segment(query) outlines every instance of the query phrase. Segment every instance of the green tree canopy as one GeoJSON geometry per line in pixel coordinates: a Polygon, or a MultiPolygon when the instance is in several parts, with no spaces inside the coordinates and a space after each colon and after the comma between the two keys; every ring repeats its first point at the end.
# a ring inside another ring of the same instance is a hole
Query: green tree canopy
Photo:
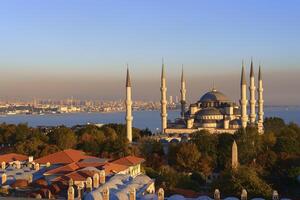
{"type": "Polygon", "coordinates": [[[65,149],[73,148],[75,147],[77,143],[77,139],[75,133],[69,128],[62,126],[63,127],[58,127],[54,129],[52,133],[49,134],[49,140],[51,144],[53,144],[57,145],[60,149],[64,150],[65,149]]]}
{"type": "Polygon", "coordinates": [[[179,146],[179,148],[176,155],[176,159],[178,166],[182,171],[189,172],[194,170],[197,169],[199,160],[201,156],[201,155],[196,145],[192,143],[181,143],[179,146]]]}
{"type": "Polygon", "coordinates": [[[219,188],[224,196],[234,195],[238,197],[240,196],[242,189],[246,189],[250,197],[264,197],[268,199],[270,199],[270,198],[272,194],[272,189],[270,185],[266,183],[263,179],[261,179],[254,169],[245,166],[241,166],[235,171],[230,170],[232,169],[227,169],[221,173],[220,177],[213,183],[213,187],[211,188],[219,188]]]}

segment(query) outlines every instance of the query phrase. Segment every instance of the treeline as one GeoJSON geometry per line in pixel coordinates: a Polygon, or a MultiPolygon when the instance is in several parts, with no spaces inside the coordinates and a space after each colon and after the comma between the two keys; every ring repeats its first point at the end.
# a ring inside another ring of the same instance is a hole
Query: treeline
{"type": "Polygon", "coordinates": [[[244,130],[238,130],[234,135],[226,134],[213,135],[205,131],[200,131],[193,134],[188,142],[176,143],[170,144],[168,154],[165,154],[164,148],[162,144],[156,141],[149,139],[144,139],[141,152],[146,159],[146,171],[148,175],[156,179],[158,186],[162,186],[167,192],[171,192],[178,188],[190,189],[201,192],[206,191],[212,194],[214,189],[218,188],[224,196],[233,195],[240,196],[242,189],[246,188],[250,197],[265,197],[269,200],[273,190],[277,190],[282,194],[291,197],[300,197],[299,182],[296,178],[300,176],[300,127],[295,124],[285,124],[283,120],[279,118],[267,118],[265,121],[265,134],[259,135],[255,127],[244,130]],[[237,170],[231,170],[231,149],[234,139],[237,143],[238,147],[239,166],[237,170]],[[219,175],[211,183],[207,183],[208,178],[212,175],[219,175]]]}
{"type": "MultiPolygon", "coordinates": [[[[79,127],[70,128],[63,126],[52,128],[45,132],[40,129],[29,127],[25,124],[14,125],[8,124],[0,124],[0,145],[2,146],[1,153],[5,153],[14,152],[22,154],[35,156],[35,158],[43,156],[66,149],[72,148],[82,150],[91,155],[112,158],[117,158],[125,155],[134,154],[136,147],[129,145],[126,136],[126,128],[124,125],[114,124],[110,124],[99,127],[92,125],[88,125],[78,128],[79,127]]],[[[133,127],[133,139],[136,141],[140,139],[143,135],[148,135],[151,133],[148,129],[140,130],[133,127]]]]}

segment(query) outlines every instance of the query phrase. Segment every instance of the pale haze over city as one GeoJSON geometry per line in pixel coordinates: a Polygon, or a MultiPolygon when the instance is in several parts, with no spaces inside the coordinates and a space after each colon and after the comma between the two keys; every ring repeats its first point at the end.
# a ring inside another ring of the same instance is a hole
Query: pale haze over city
{"type": "Polygon", "coordinates": [[[29,0],[25,1],[11,0],[0,2],[0,33],[0,67],[1,71],[0,88],[0,100],[21,99],[29,101],[32,97],[58,99],[67,98],[112,100],[124,98],[126,63],[129,65],[133,87],[133,99],[158,101],[160,97],[160,79],[162,56],[165,60],[168,91],[168,95],[179,96],[181,67],[183,63],[187,84],[187,102],[195,102],[205,92],[215,86],[238,102],[241,65],[244,60],[248,75],[250,68],[250,61],[253,56],[255,71],[257,75],[259,62],[262,66],[265,92],[265,104],[270,105],[299,105],[300,99],[299,59],[300,41],[300,3],[296,1],[287,1],[284,5],[278,1],[235,1],[231,3],[224,0],[217,3],[210,1],[71,1],[54,0],[50,1],[29,0]]]}

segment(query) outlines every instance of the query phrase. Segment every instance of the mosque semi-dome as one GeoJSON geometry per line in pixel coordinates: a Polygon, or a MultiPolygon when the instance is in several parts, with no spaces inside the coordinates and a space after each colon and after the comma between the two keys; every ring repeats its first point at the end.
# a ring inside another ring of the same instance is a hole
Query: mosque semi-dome
{"type": "Polygon", "coordinates": [[[213,89],[213,90],[206,93],[200,98],[200,102],[202,103],[213,102],[219,101],[217,102],[228,102],[230,101],[227,97],[226,95],[221,92],[220,92],[215,89],[213,89]]]}
{"type": "Polygon", "coordinates": [[[210,108],[205,108],[200,110],[199,112],[198,110],[197,116],[201,116],[216,115],[223,115],[221,111],[219,109],[212,107],[208,107],[210,108]]]}

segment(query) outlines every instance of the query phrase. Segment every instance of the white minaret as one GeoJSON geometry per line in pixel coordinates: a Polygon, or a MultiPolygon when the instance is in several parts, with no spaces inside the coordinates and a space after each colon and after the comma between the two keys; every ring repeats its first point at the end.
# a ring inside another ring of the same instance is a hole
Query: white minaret
{"type": "Polygon", "coordinates": [[[244,68],[244,62],[242,65],[241,82],[241,97],[240,101],[241,111],[241,119],[242,127],[245,128],[247,127],[248,118],[247,113],[247,91],[246,80],[244,68]]]}
{"type": "Polygon", "coordinates": [[[264,113],[263,108],[264,104],[263,95],[263,86],[262,77],[261,66],[259,66],[258,83],[258,91],[257,89],[258,93],[258,131],[259,133],[263,133],[263,129],[264,113]]]}
{"type": "Polygon", "coordinates": [[[250,94],[250,122],[252,125],[255,124],[256,118],[256,106],[255,91],[256,93],[255,81],[253,65],[253,62],[251,58],[251,62],[250,77],[250,84],[249,88],[250,94]]]}
{"type": "Polygon", "coordinates": [[[126,128],[127,138],[129,142],[132,142],[132,119],[133,121],[132,112],[132,107],[131,90],[131,82],[129,72],[128,65],[127,68],[126,85],[126,102],[125,100],[126,108],[126,128]]]}
{"type": "Polygon", "coordinates": [[[162,133],[165,133],[165,129],[167,128],[167,92],[166,81],[165,72],[164,63],[162,60],[162,65],[161,82],[161,89],[160,87],[161,93],[161,117],[162,133]]]}
{"type": "Polygon", "coordinates": [[[181,91],[180,89],[181,96],[181,118],[183,119],[185,118],[185,114],[186,100],[186,82],[184,78],[183,65],[182,67],[181,82],[181,91]]]}

